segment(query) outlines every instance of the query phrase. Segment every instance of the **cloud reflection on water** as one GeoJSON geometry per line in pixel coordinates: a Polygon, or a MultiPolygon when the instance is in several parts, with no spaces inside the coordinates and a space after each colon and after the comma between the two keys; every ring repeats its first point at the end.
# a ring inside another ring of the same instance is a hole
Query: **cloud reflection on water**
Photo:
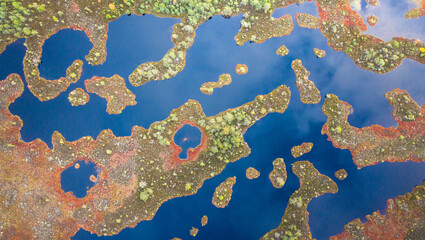
{"type": "MultiPolygon", "coordinates": [[[[313,141],[315,145],[313,152],[307,156],[322,173],[332,176],[335,169],[342,167],[349,169],[349,178],[343,183],[338,182],[343,197],[330,195],[312,201],[311,211],[312,231],[319,240],[334,233],[353,217],[360,217],[376,209],[382,209],[387,198],[410,190],[411,185],[420,181],[421,164],[386,164],[357,171],[348,152],[333,148],[319,132],[326,119],[321,112],[321,105],[305,105],[300,102],[299,93],[295,85],[295,76],[290,66],[291,61],[299,57],[311,73],[310,77],[321,91],[322,101],[327,93],[333,93],[354,106],[354,112],[349,119],[350,123],[358,127],[381,124],[387,127],[396,125],[391,116],[391,107],[385,99],[383,94],[394,88],[406,89],[419,104],[425,104],[424,66],[406,59],[397,70],[381,75],[360,69],[343,52],[335,52],[326,45],[326,38],[317,30],[299,28],[295,21],[295,12],[303,12],[318,16],[315,2],[276,10],[274,16],[291,14],[294,20],[294,32],[289,36],[271,39],[262,44],[248,44],[238,47],[233,39],[239,28],[240,15],[229,20],[216,16],[198,29],[194,46],[188,50],[186,68],[171,80],[150,83],[138,88],[129,87],[137,95],[138,105],[127,109],[119,116],[110,116],[105,113],[105,102],[95,98],[91,99],[88,105],[80,108],[71,108],[64,93],[57,99],[42,104],[38,102],[29,103],[35,100],[28,92],[13,104],[13,111],[24,118],[23,136],[30,140],[39,137],[48,142],[53,131],[58,130],[71,140],[87,135],[95,137],[102,129],[111,128],[116,135],[129,135],[132,125],[148,126],[153,122],[165,118],[173,108],[180,106],[190,98],[200,101],[207,115],[214,115],[230,107],[235,107],[252,100],[259,94],[266,94],[279,85],[286,84],[291,88],[292,98],[288,110],[283,114],[272,114],[254,125],[246,134],[245,138],[252,148],[251,156],[229,165],[221,175],[206,182],[196,196],[171,200],[162,206],[153,221],[140,223],[135,229],[126,229],[119,235],[107,239],[117,239],[124,236],[134,239],[141,236],[147,239],[170,238],[175,234],[182,235],[207,211],[211,221],[209,228],[201,229],[199,237],[205,239],[229,239],[233,236],[251,238],[257,238],[279,223],[286,206],[286,200],[297,187],[298,181],[290,170],[287,184],[282,191],[272,188],[267,178],[274,157],[284,157],[290,163],[295,161],[289,154],[290,147],[304,141],[313,141]],[[233,204],[229,208],[218,210],[211,207],[210,200],[211,194],[219,181],[230,175],[238,175],[233,204]],[[210,97],[200,93],[199,88],[204,82],[216,80],[221,73],[232,73],[233,83],[217,90],[210,97]],[[248,182],[243,179],[244,169],[253,164],[263,173],[257,182],[248,182]],[[236,63],[248,64],[249,70],[247,75],[237,76],[234,71],[236,63]],[[285,57],[277,56],[274,51],[283,44],[287,45],[291,53],[285,57]],[[317,60],[312,51],[314,47],[326,50],[328,56],[317,60]],[[323,213],[328,207],[336,204],[339,214],[323,213]],[[397,182],[413,172],[409,182],[402,185],[397,182]],[[398,178],[385,179],[387,169],[392,175],[398,178]],[[320,226],[320,221],[328,219],[328,227],[320,226]],[[77,132],[71,125],[80,127],[77,132]],[[379,187],[382,192],[373,192],[379,187]],[[64,124],[72,120],[74,124],[64,124]],[[226,221],[226,226],[219,222],[226,221]],[[344,198],[352,201],[344,202],[344,198]]],[[[111,24],[108,42],[108,58],[104,65],[94,67],[84,66],[84,79],[94,75],[117,73],[125,77],[142,61],[156,60],[160,54],[154,55],[154,49],[164,51],[169,43],[170,27],[176,20],[164,19],[163,29],[158,29],[161,39],[153,49],[148,48],[150,41],[137,33],[130,39],[122,38],[135,29],[126,26],[135,22],[147,24],[154,28],[153,17],[124,17],[111,24]]],[[[382,38],[413,34],[423,38],[424,27],[415,28],[417,22],[409,20],[409,27],[384,24],[394,14],[394,21],[399,21],[405,15],[390,9],[390,14],[380,13],[390,6],[382,0],[381,6],[360,11],[362,15],[376,12],[382,23],[368,30],[382,38]]],[[[53,45],[67,40],[58,38],[53,45]]],[[[89,235],[89,239],[99,239],[93,235],[89,235]]],[[[82,239],[83,230],[76,238],[82,239]]]]}

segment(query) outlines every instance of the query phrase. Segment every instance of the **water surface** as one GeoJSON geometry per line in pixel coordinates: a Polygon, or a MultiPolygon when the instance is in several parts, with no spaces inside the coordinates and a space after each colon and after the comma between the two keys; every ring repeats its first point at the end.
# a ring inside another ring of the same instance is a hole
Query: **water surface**
{"type": "MultiPolygon", "coordinates": [[[[320,172],[331,177],[339,186],[339,194],[327,194],[312,201],[308,208],[311,228],[314,238],[321,240],[341,232],[345,224],[358,217],[365,222],[365,215],[377,209],[385,213],[386,200],[411,191],[416,184],[421,184],[425,176],[425,163],[386,163],[357,170],[348,151],[334,148],[319,131],[327,119],[320,110],[325,94],[334,93],[354,107],[354,112],[349,117],[349,122],[358,128],[376,124],[388,127],[397,125],[391,115],[392,108],[384,98],[385,93],[395,88],[406,89],[421,106],[425,103],[424,65],[408,60],[392,72],[382,75],[360,69],[343,52],[334,52],[326,43],[326,38],[317,30],[299,28],[295,23],[294,32],[289,36],[271,39],[261,44],[248,44],[237,46],[233,38],[237,33],[242,15],[227,20],[221,17],[214,17],[198,28],[194,45],[188,50],[185,70],[168,81],[152,82],[134,89],[128,82],[127,77],[140,63],[159,60],[172,45],[170,40],[172,27],[179,20],[146,16],[124,16],[110,24],[107,46],[108,52],[107,61],[101,66],[90,66],[84,59],[83,78],[54,100],[41,103],[27,90],[9,108],[23,119],[22,140],[29,141],[40,138],[51,146],[51,136],[54,131],[60,131],[69,142],[85,136],[95,137],[104,129],[111,129],[116,136],[129,136],[133,125],[148,127],[154,122],[165,119],[173,109],[193,98],[200,102],[207,116],[214,115],[229,108],[236,107],[254,99],[258,94],[267,94],[281,84],[286,84],[292,92],[290,105],[284,114],[273,113],[259,121],[247,131],[244,137],[251,148],[250,156],[231,164],[217,177],[207,180],[196,195],[173,199],[163,204],[152,221],[145,221],[130,229],[124,229],[118,236],[100,237],[81,230],[71,239],[170,239],[174,237],[190,238],[189,231],[192,226],[200,228],[197,239],[257,239],[280,224],[289,197],[299,186],[299,181],[291,170],[291,164],[298,160],[310,160],[320,172]],[[91,93],[89,104],[72,108],[67,99],[67,94],[74,89],[83,86],[84,80],[96,75],[109,77],[116,73],[125,78],[128,88],[137,95],[138,105],[127,107],[120,116],[106,114],[106,101],[91,93]],[[315,105],[301,104],[295,82],[295,76],[289,65],[295,58],[300,58],[311,74],[310,78],[321,91],[322,103],[315,105]],[[215,187],[229,176],[237,176],[233,197],[228,207],[221,209],[213,207],[211,200],[215,187]],[[284,157],[288,170],[288,181],[282,189],[273,188],[267,177],[272,168],[272,161],[278,157],[284,157]],[[221,73],[231,73],[233,83],[217,90],[210,96],[202,94],[199,89],[204,82],[215,81],[221,73]],[[307,141],[314,143],[313,151],[298,159],[293,159],[289,148],[307,141]],[[251,166],[259,170],[261,175],[257,180],[245,179],[245,169],[251,166]],[[333,175],[335,171],[342,168],[346,169],[349,176],[343,181],[337,180],[333,175]],[[239,63],[249,66],[248,74],[240,76],[235,73],[235,66],[239,63]],[[284,58],[274,53],[283,43],[289,48],[290,54],[284,58]],[[324,59],[316,59],[312,48],[325,49],[327,54],[324,59]],[[203,215],[209,215],[208,226],[201,227],[200,220],[203,215]]],[[[76,59],[83,59],[92,45],[81,31],[62,30],[48,40],[45,45],[40,70],[43,77],[51,80],[65,75],[66,68],[76,59]]],[[[8,47],[0,57],[0,76],[2,80],[9,74],[15,72],[22,76],[22,61],[25,51],[22,40],[8,47]]],[[[277,10],[274,15],[291,14],[294,20],[296,11],[317,15],[317,9],[312,2],[277,10]]],[[[405,29],[403,33],[417,31],[422,38],[425,34],[424,27],[412,30],[416,22],[405,29]]]]}

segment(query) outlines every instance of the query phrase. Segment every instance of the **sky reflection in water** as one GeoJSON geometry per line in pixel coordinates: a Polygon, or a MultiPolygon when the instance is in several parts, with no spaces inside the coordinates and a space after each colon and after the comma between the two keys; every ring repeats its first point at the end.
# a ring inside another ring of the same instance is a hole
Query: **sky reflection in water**
{"type": "MultiPolygon", "coordinates": [[[[179,107],[189,99],[194,99],[200,102],[207,116],[214,115],[229,108],[236,107],[254,99],[256,95],[268,93],[281,84],[289,86],[292,92],[291,102],[285,114],[271,114],[251,127],[244,136],[252,150],[251,155],[227,166],[223,173],[213,179],[207,180],[196,195],[171,200],[163,204],[152,221],[142,222],[133,229],[125,229],[118,235],[101,239],[170,239],[176,236],[187,240],[191,226],[199,227],[198,239],[257,239],[280,223],[289,197],[299,186],[299,182],[291,170],[291,163],[296,161],[290,154],[290,148],[305,141],[314,142],[313,151],[297,160],[309,159],[320,172],[334,179],[340,189],[338,195],[327,194],[312,201],[308,209],[313,238],[324,239],[343,231],[343,225],[358,217],[365,221],[364,215],[385,208],[387,199],[411,191],[415,184],[420,184],[424,177],[425,164],[411,163],[386,163],[357,170],[348,151],[336,149],[319,133],[326,119],[320,110],[326,93],[333,93],[354,106],[354,113],[350,115],[349,122],[357,128],[377,124],[389,127],[396,124],[391,115],[392,108],[384,98],[385,93],[395,88],[406,89],[421,106],[425,103],[424,66],[406,59],[399,68],[385,75],[380,75],[360,69],[344,53],[331,50],[320,31],[299,28],[295,21],[295,12],[303,12],[317,15],[317,9],[312,2],[277,10],[274,16],[291,13],[295,24],[294,31],[290,36],[271,39],[262,44],[247,44],[237,47],[233,38],[239,28],[240,15],[229,20],[216,16],[198,28],[194,45],[188,50],[185,70],[168,81],[152,82],[134,89],[128,82],[128,75],[142,62],[159,60],[172,45],[170,38],[173,24],[179,21],[175,19],[162,19],[151,16],[125,16],[110,24],[107,61],[102,66],[89,66],[85,60],[82,79],[54,100],[41,103],[27,90],[10,108],[13,114],[19,115],[25,123],[21,132],[23,140],[29,141],[40,138],[50,145],[52,131],[60,131],[69,142],[88,135],[95,138],[101,130],[111,128],[116,136],[130,136],[132,126],[137,125],[147,128],[152,123],[166,118],[172,109],[179,107]],[[118,116],[106,114],[106,101],[93,94],[88,105],[72,108],[67,99],[68,93],[77,87],[82,87],[84,80],[96,75],[109,77],[116,73],[125,78],[129,89],[137,95],[138,104],[127,108],[118,116]],[[322,102],[317,105],[306,105],[301,103],[290,63],[298,57],[311,73],[310,78],[322,92],[322,102]],[[229,176],[238,176],[230,206],[219,210],[210,203],[215,187],[229,176]],[[272,168],[272,161],[278,157],[284,157],[288,170],[288,181],[282,189],[274,189],[267,177],[272,168]],[[232,84],[216,90],[212,96],[203,95],[199,89],[202,83],[217,80],[221,73],[231,73],[233,80],[232,84]],[[262,173],[259,179],[250,181],[245,178],[245,169],[251,165],[262,173]],[[235,66],[239,63],[247,64],[249,68],[248,74],[241,76],[235,74],[235,66]],[[337,180],[332,174],[341,167],[348,171],[348,178],[343,181],[337,180]],[[289,48],[290,54],[285,57],[277,56],[274,51],[283,44],[289,48]],[[326,50],[327,56],[318,60],[312,52],[314,47],[326,50]],[[200,227],[200,221],[203,214],[209,215],[209,224],[205,227],[200,227]]],[[[54,79],[65,75],[65,70],[76,57],[83,60],[92,45],[81,31],[63,30],[46,42],[40,67],[41,75],[49,79],[54,79]]],[[[380,19],[379,24],[367,31],[389,40],[392,35],[415,37],[424,37],[425,27],[416,20],[403,21],[413,25],[404,26],[392,21],[390,27],[383,22],[394,16],[398,23],[403,15],[391,10],[391,15],[385,16],[383,12],[392,4],[381,1],[382,7],[362,9],[362,17],[374,12],[380,19]]],[[[22,61],[25,48],[20,41],[8,47],[0,57],[0,76],[3,80],[9,73],[16,72],[22,75],[22,61]]],[[[73,239],[100,239],[81,229],[73,239]]]]}

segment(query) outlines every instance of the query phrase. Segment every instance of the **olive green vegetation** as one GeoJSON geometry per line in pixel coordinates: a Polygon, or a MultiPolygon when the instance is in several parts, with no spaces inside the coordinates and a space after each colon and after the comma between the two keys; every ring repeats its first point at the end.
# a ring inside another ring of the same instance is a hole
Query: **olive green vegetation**
{"type": "Polygon", "coordinates": [[[227,206],[229,203],[231,199],[233,191],[232,189],[234,185],[236,182],[236,177],[228,177],[227,179],[218,186],[216,187],[212,200],[213,205],[214,205],[219,208],[223,208],[227,206]]]}
{"type": "Polygon", "coordinates": [[[285,56],[289,53],[289,49],[284,45],[283,45],[276,50],[276,54],[281,56],[285,56]]]}
{"type": "MultiPolygon", "coordinates": [[[[228,17],[244,12],[256,12],[243,20],[247,24],[258,19],[258,14],[264,14],[269,15],[281,4],[274,0],[247,0],[235,1],[213,0],[204,1],[198,0],[164,0],[160,1],[146,0],[125,0],[103,1],[75,0],[75,4],[71,1],[67,1],[63,0],[57,1],[50,0],[46,1],[40,0],[29,1],[19,0],[3,0],[0,6],[0,29],[1,33],[0,38],[3,42],[0,47],[1,52],[5,46],[19,38],[27,38],[38,36],[45,38],[45,34],[40,31],[48,27],[49,30],[43,32],[50,33],[54,30],[62,29],[90,19],[95,20],[87,22],[92,22],[99,31],[107,29],[107,23],[116,19],[126,14],[151,14],[162,17],[167,17],[182,18],[182,23],[196,29],[196,27],[214,15],[221,15],[228,17]]],[[[90,63],[101,64],[92,55],[90,63]]],[[[88,26],[79,26],[89,29],[93,32],[88,26]]]]}
{"type": "Polygon", "coordinates": [[[323,33],[327,38],[329,43],[335,50],[345,52],[360,67],[378,73],[386,73],[396,68],[404,58],[411,58],[421,63],[425,63],[425,51],[424,44],[421,42],[399,37],[394,38],[387,42],[385,42],[370,35],[361,34],[358,28],[351,27],[347,27],[342,24],[337,24],[333,22],[326,22],[321,29],[323,33]]]}
{"type": "Polygon", "coordinates": [[[0,5],[0,32],[2,32],[2,35],[12,35],[16,38],[20,38],[33,36],[38,34],[38,31],[30,28],[30,23],[34,22],[34,15],[38,15],[42,13],[46,10],[46,5],[44,4],[31,3],[31,4],[22,3],[21,1],[10,1],[4,0],[0,5]]]}
{"type": "Polygon", "coordinates": [[[200,21],[205,20],[214,15],[219,14],[230,17],[234,12],[240,12],[240,8],[246,6],[252,6],[254,10],[266,12],[271,9],[272,5],[275,1],[273,0],[250,0],[234,1],[214,0],[210,1],[194,0],[168,0],[156,1],[150,0],[140,1],[128,0],[126,1],[112,1],[111,5],[102,11],[106,19],[113,19],[125,14],[135,13],[142,14],[166,15],[168,17],[184,17],[190,25],[197,25],[200,21]]]}
{"type": "MultiPolygon", "coordinates": [[[[86,57],[89,64],[96,65],[103,63],[106,59],[106,50],[107,28],[108,23],[126,14],[151,14],[161,17],[181,18],[181,22],[174,25],[171,39],[174,45],[160,61],[141,63],[129,77],[130,83],[134,86],[139,86],[153,80],[162,80],[169,79],[184,69],[186,52],[193,44],[197,27],[214,15],[220,15],[228,17],[243,13],[241,28],[235,38],[236,44],[241,45],[248,41],[259,43],[273,37],[278,37],[290,34],[293,28],[292,18],[288,14],[276,19],[270,16],[275,9],[297,3],[305,2],[305,0],[287,0],[280,2],[273,0],[241,0],[235,1],[213,0],[164,0],[160,1],[148,0],[125,0],[101,1],[77,0],[71,1],[35,0],[30,2],[21,0],[3,0],[0,5],[0,54],[7,45],[19,38],[26,38],[27,52],[24,63],[24,72],[30,91],[41,101],[51,100],[67,89],[71,82],[62,80],[58,81],[47,81],[41,77],[36,69],[40,61],[42,46],[45,40],[61,29],[72,28],[84,30],[94,46],[86,57]]],[[[334,7],[339,5],[346,0],[338,0],[330,1],[318,0],[318,5],[322,10],[327,12],[332,18],[321,19],[320,29],[327,38],[330,45],[337,51],[344,51],[359,67],[379,73],[384,73],[392,70],[398,66],[404,58],[410,58],[421,63],[425,63],[425,51],[424,44],[418,41],[401,38],[395,38],[389,42],[384,42],[372,36],[360,33],[362,26],[345,26],[341,19],[360,17],[354,13],[348,13],[345,8],[339,10],[334,7]]],[[[313,22],[318,23],[319,19],[304,15],[297,15],[297,20],[301,17],[306,17],[313,22]]],[[[282,55],[287,54],[287,50],[281,49],[277,53],[282,55]]]]}
{"type": "Polygon", "coordinates": [[[229,85],[232,81],[231,75],[229,74],[221,74],[217,82],[207,82],[202,85],[200,89],[202,93],[209,95],[211,95],[213,92],[215,88],[220,88],[226,85],[229,85]]]}
{"type": "Polygon", "coordinates": [[[397,128],[387,128],[377,125],[370,126],[362,128],[357,128],[350,125],[347,120],[352,108],[349,104],[341,100],[336,96],[332,94],[328,94],[322,107],[322,111],[328,118],[326,123],[322,129],[322,134],[327,134],[335,147],[342,149],[349,149],[358,168],[374,165],[381,162],[388,161],[394,161],[403,162],[409,160],[420,162],[424,161],[425,157],[425,153],[423,150],[425,147],[425,136],[417,131],[417,129],[423,129],[423,115],[424,109],[411,99],[410,95],[405,90],[395,89],[386,94],[386,98],[394,108],[393,113],[394,119],[399,123],[397,128]],[[382,138],[382,133],[387,134],[382,138]]]}

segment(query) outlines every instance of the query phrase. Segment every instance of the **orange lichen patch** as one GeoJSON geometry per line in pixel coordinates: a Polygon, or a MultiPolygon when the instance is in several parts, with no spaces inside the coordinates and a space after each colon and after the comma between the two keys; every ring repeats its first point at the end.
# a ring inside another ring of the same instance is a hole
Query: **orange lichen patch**
{"type": "Polygon", "coordinates": [[[319,173],[309,161],[300,161],[294,163],[292,168],[294,173],[300,180],[300,188],[293,193],[289,199],[287,208],[278,227],[265,234],[261,239],[263,240],[284,239],[312,239],[312,237],[308,223],[309,222],[307,208],[309,203],[312,199],[320,196],[326,193],[336,193],[338,189],[337,185],[330,178],[319,173]]]}
{"type": "Polygon", "coordinates": [[[374,15],[370,15],[372,16],[367,17],[367,21],[370,26],[375,26],[378,21],[378,17],[374,15]]]}
{"type": "Polygon", "coordinates": [[[297,13],[296,15],[296,19],[299,26],[303,28],[317,29],[320,27],[321,21],[320,19],[309,14],[301,13],[297,13]]]}
{"type": "Polygon", "coordinates": [[[163,144],[168,145],[169,145],[173,152],[172,152],[171,156],[168,160],[164,162],[163,168],[169,170],[173,169],[179,165],[182,164],[192,161],[198,158],[201,152],[207,148],[208,139],[208,135],[205,132],[204,128],[200,127],[197,123],[191,121],[185,120],[184,119],[174,130],[174,131],[172,139],[174,139],[174,136],[183,126],[187,124],[191,126],[198,127],[200,130],[202,135],[201,139],[201,143],[195,148],[189,148],[187,151],[187,158],[185,159],[181,159],[178,155],[182,152],[182,148],[176,144],[175,144],[174,140],[170,143],[168,141],[163,144]]]}
{"type": "Polygon", "coordinates": [[[232,81],[231,75],[229,74],[221,74],[217,82],[208,82],[203,84],[200,89],[202,93],[209,95],[211,95],[213,92],[215,88],[220,88],[226,85],[229,85],[232,81]]]}
{"type": "Polygon", "coordinates": [[[198,235],[199,229],[198,228],[192,227],[192,229],[190,231],[190,235],[194,237],[196,237],[197,233],[198,235]]]}
{"type": "Polygon", "coordinates": [[[91,182],[95,183],[99,180],[95,177],[97,176],[91,175],[90,174],[90,178],[89,178],[91,182]]]}
{"type": "Polygon", "coordinates": [[[410,95],[405,90],[395,89],[385,94],[387,99],[394,108],[393,115],[398,124],[397,128],[392,127],[387,128],[377,125],[361,128],[352,127],[347,121],[348,116],[351,110],[351,105],[343,101],[339,100],[337,96],[328,93],[322,109],[323,113],[328,117],[326,124],[322,127],[322,134],[326,134],[335,147],[343,149],[349,149],[353,157],[354,163],[360,168],[386,161],[391,162],[403,162],[409,160],[420,162],[425,160],[425,128],[425,107],[421,107],[411,99],[410,95]]]}
{"type": "MultiPolygon", "coordinates": [[[[271,14],[263,14],[255,16],[255,21],[251,21],[249,17],[242,20],[241,25],[242,26],[237,34],[234,39],[238,45],[242,45],[246,42],[249,41],[257,43],[261,43],[270,38],[275,37],[280,37],[288,35],[292,32],[293,26],[292,17],[289,15],[285,15],[281,17],[276,19],[271,16],[271,14]]],[[[247,16],[247,13],[244,15],[247,16]]]]}
{"type": "Polygon", "coordinates": [[[208,217],[205,215],[204,215],[201,220],[201,225],[204,226],[208,223],[208,217]]]}
{"type": "Polygon", "coordinates": [[[344,232],[330,238],[330,240],[344,240],[367,239],[422,239],[425,234],[425,207],[425,187],[423,182],[423,184],[414,188],[412,192],[387,201],[386,215],[382,215],[379,211],[374,212],[370,215],[366,215],[367,222],[363,224],[359,218],[345,225],[344,232]]]}
{"type": "Polygon", "coordinates": [[[180,238],[174,237],[176,238],[170,239],[173,240],[183,240],[180,238]]]}
{"type": "MultiPolygon", "coordinates": [[[[319,12],[319,16],[322,23],[329,22],[334,23],[342,23],[346,27],[356,27],[363,31],[367,31],[367,26],[365,25],[361,16],[357,14],[357,12],[351,9],[350,2],[345,0],[337,0],[330,4],[325,1],[318,1],[317,4],[319,12]]],[[[324,28],[322,24],[321,29],[324,28]]]]}
{"type": "Polygon", "coordinates": [[[236,182],[236,177],[229,177],[216,188],[213,196],[212,201],[213,205],[217,207],[218,208],[222,208],[226,207],[229,203],[231,199],[233,191],[233,186],[236,182]]]}
{"type": "Polygon", "coordinates": [[[115,9],[115,5],[112,3],[109,4],[109,9],[114,10],[115,9]]]}
{"type": "Polygon", "coordinates": [[[322,58],[326,56],[326,54],[325,50],[322,50],[315,48],[313,50],[314,54],[318,57],[316,58],[322,58]]]}
{"type": "Polygon", "coordinates": [[[134,156],[138,154],[136,149],[129,151],[123,152],[113,151],[110,149],[106,149],[106,154],[110,156],[110,167],[114,169],[117,168],[118,168],[122,165],[128,163],[134,156]]]}
{"type": "Polygon", "coordinates": [[[248,68],[247,65],[243,64],[237,64],[236,67],[236,73],[240,75],[243,75],[247,73],[248,72],[248,68]]]}
{"type": "Polygon", "coordinates": [[[335,177],[340,180],[344,180],[348,175],[348,174],[345,169],[341,169],[335,172],[335,177]]]}
{"type": "Polygon", "coordinates": [[[88,92],[95,93],[101,97],[107,99],[107,109],[106,111],[110,114],[119,114],[128,106],[134,105],[138,102],[135,101],[135,96],[126,86],[124,79],[117,75],[115,75],[110,78],[102,77],[94,77],[85,81],[85,86],[88,92]]]}
{"type": "Polygon", "coordinates": [[[57,196],[50,180],[55,171],[59,170],[58,165],[51,165],[47,157],[51,152],[47,145],[38,139],[28,143],[21,141],[21,137],[19,132],[22,126],[22,121],[19,117],[12,115],[9,111],[7,106],[22,94],[24,85],[22,81],[18,75],[12,73],[7,79],[0,82],[0,116],[1,121],[0,134],[1,141],[0,146],[0,164],[2,167],[0,182],[0,213],[1,211],[0,221],[3,223],[1,232],[4,239],[33,239],[37,236],[45,236],[45,238],[50,238],[50,236],[72,236],[78,229],[75,224],[75,221],[70,221],[66,212],[71,208],[67,205],[62,205],[56,199],[57,196]],[[47,229],[43,227],[45,222],[56,223],[54,227],[47,229]],[[28,204],[28,207],[21,207],[23,203],[28,204]],[[37,216],[36,220],[29,216],[37,216]],[[25,188],[19,187],[25,183],[25,188]]]}
{"type": "Polygon", "coordinates": [[[284,185],[286,181],[287,177],[286,165],[285,164],[283,158],[278,158],[273,161],[273,169],[269,174],[269,178],[274,188],[282,188],[284,185]]]}
{"type": "Polygon", "coordinates": [[[300,97],[302,102],[308,104],[315,104],[319,103],[321,99],[320,92],[312,81],[308,78],[310,74],[310,73],[303,65],[301,61],[302,60],[297,59],[292,62],[291,66],[293,70],[296,75],[296,83],[297,87],[300,92],[300,97]]]}
{"type": "Polygon", "coordinates": [[[246,169],[246,177],[251,180],[254,179],[258,178],[260,176],[260,172],[254,168],[252,167],[250,167],[246,169]]]}
{"type": "Polygon", "coordinates": [[[83,89],[79,88],[77,88],[69,93],[68,98],[68,99],[72,106],[76,106],[85,105],[89,100],[89,96],[83,89]]]}
{"type": "Polygon", "coordinates": [[[192,100],[172,112],[167,119],[152,124],[148,130],[135,125],[130,136],[124,137],[115,137],[111,130],[103,130],[95,140],[90,137],[84,137],[70,143],[57,131],[52,136],[53,149],[49,149],[45,143],[38,139],[28,143],[21,141],[20,130],[22,126],[22,119],[9,113],[8,106],[23,93],[24,84],[18,75],[12,74],[7,79],[0,82],[0,164],[2,168],[0,180],[0,221],[6,224],[2,230],[4,238],[35,239],[41,236],[47,239],[67,239],[72,236],[81,228],[99,235],[113,235],[127,227],[133,227],[141,221],[152,219],[161,204],[172,198],[195,194],[206,179],[212,178],[222,172],[228,162],[233,162],[250,154],[250,149],[243,139],[243,133],[258,120],[271,112],[284,112],[288,105],[290,97],[290,90],[282,85],[267,95],[259,96],[253,101],[241,106],[207,118],[198,103],[192,100]],[[208,136],[207,149],[201,151],[197,159],[177,166],[173,169],[167,170],[162,167],[171,156],[172,150],[162,139],[172,142],[173,130],[185,120],[196,122],[208,136]],[[97,184],[88,191],[86,197],[77,199],[71,192],[65,193],[61,188],[60,181],[63,170],[74,165],[81,159],[95,163],[97,167],[97,184]],[[220,129],[224,120],[231,127],[229,131],[220,129]],[[23,203],[28,204],[26,208],[21,207],[23,203]],[[224,139],[228,144],[221,144],[224,139]],[[51,227],[45,229],[46,223],[51,227]]]}
{"type": "Polygon", "coordinates": [[[283,45],[276,50],[276,54],[282,56],[287,56],[285,55],[289,54],[289,49],[284,45],[283,45]]]}
{"type": "Polygon", "coordinates": [[[311,151],[312,147],[313,147],[313,143],[309,142],[305,142],[301,144],[302,145],[292,147],[291,149],[291,153],[294,158],[300,157],[301,156],[311,151]]]}
{"type": "Polygon", "coordinates": [[[74,166],[75,169],[79,169],[80,168],[80,164],[78,163],[77,162],[74,166]]]}

